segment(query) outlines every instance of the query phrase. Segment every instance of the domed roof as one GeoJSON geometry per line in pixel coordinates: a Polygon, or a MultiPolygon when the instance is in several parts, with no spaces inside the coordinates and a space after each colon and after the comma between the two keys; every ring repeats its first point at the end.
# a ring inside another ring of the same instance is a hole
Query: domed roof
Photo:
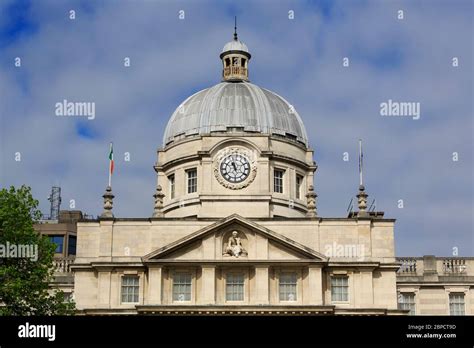
{"type": "Polygon", "coordinates": [[[163,146],[182,138],[197,135],[209,134],[215,132],[231,132],[237,129],[246,132],[259,133],[271,135],[276,134],[302,143],[306,146],[308,145],[307,134],[301,118],[292,106],[284,99],[275,93],[245,81],[235,82],[223,82],[198,92],[188,98],[175,110],[166,127],[163,139],[163,146]]]}
{"type": "Polygon", "coordinates": [[[222,50],[222,53],[229,51],[241,51],[249,53],[249,50],[247,46],[242,41],[233,39],[235,40],[229,41],[231,42],[226,43],[222,50]]]}

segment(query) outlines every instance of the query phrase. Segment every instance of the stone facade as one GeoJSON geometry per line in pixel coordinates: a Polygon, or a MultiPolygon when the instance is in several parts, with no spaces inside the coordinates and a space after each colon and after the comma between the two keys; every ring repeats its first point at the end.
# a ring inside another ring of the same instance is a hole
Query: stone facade
{"type": "Polygon", "coordinates": [[[249,219],[235,214],[223,219],[195,218],[182,219],[168,218],[139,220],[135,219],[119,219],[82,222],[78,224],[79,233],[78,254],[74,265],[75,277],[75,297],[78,309],[88,313],[130,313],[175,311],[176,306],[182,311],[202,311],[204,307],[208,310],[223,311],[245,311],[250,307],[259,306],[258,311],[269,312],[294,310],[315,313],[353,313],[398,314],[396,292],[396,272],[399,266],[395,261],[393,246],[393,219],[358,219],[288,218],[277,221],[271,218],[249,219]],[[191,294],[189,300],[173,299],[173,277],[178,271],[191,274],[191,294]],[[244,276],[243,300],[231,301],[226,299],[226,276],[236,272],[244,276]],[[138,303],[122,303],[123,276],[134,275],[138,277],[138,303]],[[279,276],[284,272],[296,275],[295,293],[292,302],[281,298],[279,276]],[[347,277],[348,295],[346,300],[334,301],[331,297],[331,279],[335,276],[347,277]],[[224,254],[227,241],[232,231],[237,231],[247,255],[238,257],[224,254]],[[357,245],[366,252],[360,256],[356,253],[350,258],[343,256],[328,257],[318,250],[357,245]]]}
{"type": "Polygon", "coordinates": [[[274,93],[247,82],[250,52],[234,35],[234,41],[226,45],[220,56],[223,61],[223,82],[193,95],[180,105],[171,118],[165,131],[163,147],[157,151],[157,160],[154,167],[157,174],[156,192],[150,194],[150,218],[142,219],[113,217],[113,188],[107,187],[104,197],[104,212],[99,219],[79,221],[77,225],[77,257],[73,265],[75,301],[79,311],[86,314],[255,314],[337,314],[407,315],[412,297],[400,293],[421,292],[417,297],[419,314],[446,312],[445,304],[440,304],[450,290],[463,291],[471,314],[472,291],[463,278],[460,283],[450,282],[443,289],[428,282],[441,280],[432,271],[423,273],[423,279],[398,276],[398,298],[397,293],[397,272],[401,266],[394,256],[394,219],[387,219],[382,212],[366,211],[367,195],[361,181],[358,196],[359,211],[351,212],[348,217],[330,218],[317,216],[317,186],[314,176],[317,169],[301,118],[290,104],[274,93]],[[245,78],[239,78],[239,70],[230,76],[225,68],[245,67],[245,78]],[[399,305],[399,298],[403,298],[404,306],[399,305]],[[436,293],[438,300],[429,298],[436,293]]]}
{"type": "Polygon", "coordinates": [[[421,258],[398,258],[397,261],[401,262],[401,267],[398,272],[397,279],[397,288],[400,307],[403,307],[404,298],[409,296],[413,299],[412,304],[412,314],[417,315],[474,315],[474,258],[458,257],[450,257],[442,258],[429,255],[421,258]]]}

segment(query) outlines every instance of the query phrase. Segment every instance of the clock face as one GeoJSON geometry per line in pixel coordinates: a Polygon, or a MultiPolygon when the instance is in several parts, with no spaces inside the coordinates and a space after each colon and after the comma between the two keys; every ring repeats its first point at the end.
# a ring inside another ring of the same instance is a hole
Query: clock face
{"type": "Polygon", "coordinates": [[[247,179],[250,173],[250,164],[248,159],[243,155],[239,153],[232,153],[223,159],[220,164],[220,172],[223,178],[230,183],[240,183],[247,179]]]}

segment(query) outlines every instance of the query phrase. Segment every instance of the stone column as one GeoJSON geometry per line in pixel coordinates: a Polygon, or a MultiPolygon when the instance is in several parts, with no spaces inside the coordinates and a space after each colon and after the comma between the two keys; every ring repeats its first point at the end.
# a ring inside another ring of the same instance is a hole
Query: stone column
{"type": "Polygon", "coordinates": [[[211,304],[215,304],[216,299],[215,295],[216,281],[216,274],[214,265],[203,265],[201,268],[202,272],[201,285],[201,289],[200,293],[201,297],[200,302],[198,298],[196,302],[206,305],[211,304]]]}
{"type": "Polygon", "coordinates": [[[268,265],[255,265],[255,304],[262,305],[269,304],[269,272],[268,265]]]}
{"type": "Polygon", "coordinates": [[[322,270],[320,265],[309,265],[308,268],[308,289],[304,289],[303,295],[304,297],[304,304],[315,305],[323,305],[323,301],[322,278],[322,270]]]}
{"type": "Polygon", "coordinates": [[[148,273],[148,286],[147,297],[144,302],[149,305],[158,305],[162,303],[162,266],[149,266],[148,273]]]}

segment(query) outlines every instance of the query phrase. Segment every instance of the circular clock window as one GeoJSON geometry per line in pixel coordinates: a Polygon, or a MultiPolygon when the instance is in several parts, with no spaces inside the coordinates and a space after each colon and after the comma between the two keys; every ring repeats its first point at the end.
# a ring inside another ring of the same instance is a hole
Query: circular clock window
{"type": "Polygon", "coordinates": [[[220,167],[220,172],[223,178],[227,181],[231,183],[240,183],[247,179],[250,173],[250,164],[248,159],[243,155],[239,153],[233,153],[224,158],[221,162],[220,167]]]}
{"type": "Polygon", "coordinates": [[[252,154],[247,155],[245,149],[237,148],[226,148],[220,152],[215,160],[214,173],[216,178],[222,186],[232,189],[240,189],[249,185],[254,179],[256,175],[257,167],[255,161],[250,158],[253,158],[252,154]]]}

